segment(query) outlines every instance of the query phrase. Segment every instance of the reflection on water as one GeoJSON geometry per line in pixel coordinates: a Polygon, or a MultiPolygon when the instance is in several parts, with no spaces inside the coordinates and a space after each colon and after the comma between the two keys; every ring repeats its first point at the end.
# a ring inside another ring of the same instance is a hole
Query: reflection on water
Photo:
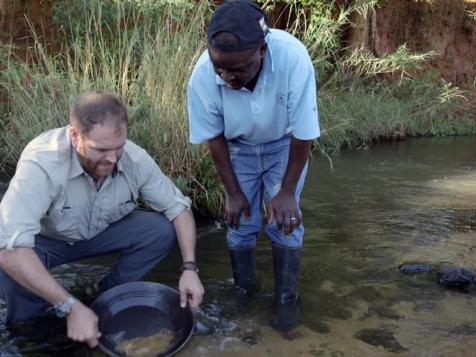
{"type": "MultiPolygon", "coordinates": [[[[450,290],[436,284],[436,270],[446,264],[461,265],[476,271],[476,140],[469,138],[445,139],[417,139],[399,143],[384,143],[364,151],[344,152],[333,158],[334,171],[330,172],[329,165],[322,157],[312,161],[302,201],[306,230],[300,286],[303,325],[284,337],[268,326],[273,297],[271,246],[264,235],[257,245],[257,262],[261,288],[248,313],[239,312],[233,300],[231,273],[224,230],[201,228],[198,249],[200,273],[206,287],[206,299],[196,318],[214,329],[212,334],[194,336],[180,355],[226,356],[393,356],[471,356],[476,348],[476,292],[474,288],[467,291],[450,290]],[[418,262],[432,265],[432,270],[420,274],[404,275],[397,268],[403,262],[418,262]]],[[[177,286],[179,256],[175,254],[145,278],[177,286]]],[[[0,329],[0,356],[7,351],[18,351],[18,345],[0,329]]],[[[111,265],[114,258],[100,260],[101,264],[111,265]]],[[[102,356],[101,351],[94,350],[93,355],[102,356]]],[[[87,352],[76,344],[76,351],[87,352]]]]}

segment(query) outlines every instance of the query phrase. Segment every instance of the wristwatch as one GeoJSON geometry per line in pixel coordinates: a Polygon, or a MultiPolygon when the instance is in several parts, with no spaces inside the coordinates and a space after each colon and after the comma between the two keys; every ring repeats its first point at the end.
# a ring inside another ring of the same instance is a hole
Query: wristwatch
{"type": "Polygon", "coordinates": [[[71,311],[72,307],[73,304],[77,301],[73,296],[69,296],[67,300],[63,302],[57,303],[59,304],[54,305],[54,309],[57,317],[62,318],[63,318],[69,315],[71,311]]]}
{"type": "Polygon", "coordinates": [[[184,261],[182,264],[181,269],[182,273],[184,270],[191,270],[196,272],[197,274],[199,271],[199,270],[195,261],[184,261]]]}

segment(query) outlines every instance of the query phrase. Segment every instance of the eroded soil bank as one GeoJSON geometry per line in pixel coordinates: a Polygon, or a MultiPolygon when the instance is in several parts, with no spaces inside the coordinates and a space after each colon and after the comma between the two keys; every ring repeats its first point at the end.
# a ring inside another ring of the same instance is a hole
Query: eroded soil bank
{"type": "MultiPolygon", "coordinates": [[[[430,63],[445,80],[468,88],[475,85],[476,71],[476,6],[476,0],[402,0],[398,1],[382,0],[376,10],[365,17],[355,14],[348,32],[345,33],[343,40],[353,45],[369,48],[378,56],[394,52],[401,44],[407,44],[412,51],[419,52],[436,51],[435,57],[430,63]]],[[[31,45],[30,26],[41,29],[40,33],[54,42],[56,29],[54,24],[53,15],[54,0],[32,0],[28,1],[0,0],[0,41],[14,41],[20,48],[31,45]]],[[[270,18],[273,25],[279,27],[286,27],[287,16],[285,4],[277,4],[270,18]]],[[[341,0],[336,2],[341,6],[345,6],[349,1],[341,0]]]]}

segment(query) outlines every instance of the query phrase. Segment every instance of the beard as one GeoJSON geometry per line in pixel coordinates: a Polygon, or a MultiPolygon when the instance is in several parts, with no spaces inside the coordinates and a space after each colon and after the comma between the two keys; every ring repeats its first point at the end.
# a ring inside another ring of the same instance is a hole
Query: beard
{"type": "Polygon", "coordinates": [[[116,166],[107,160],[101,160],[96,162],[86,157],[84,147],[79,144],[76,150],[77,155],[83,169],[95,180],[101,180],[112,174],[116,166]]]}

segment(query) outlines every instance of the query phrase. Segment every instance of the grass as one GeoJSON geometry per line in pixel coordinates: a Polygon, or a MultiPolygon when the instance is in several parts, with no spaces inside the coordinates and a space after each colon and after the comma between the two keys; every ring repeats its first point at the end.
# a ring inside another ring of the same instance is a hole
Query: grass
{"type": "MultiPolygon", "coordinates": [[[[31,33],[35,40],[26,62],[15,56],[15,49],[9,44],[0,45],[0,95],[5,99],[0,110],[0,169],[11,174],[22,150],[28,141],[46,129],[68,124],[68,106],[79,93],[93,89],[105,89],[121,95],[130,113],[130,138],[150,152],[166,174],[171,175],[179,187],[194,200],[196,207],[202,211],[219,212],[223,202],[221,185],[205,146],[191,146],[188,142],[188,124],[186,102],[187,83],[194,64],[205,47],[205,28],[212,11],[210,1],[180,1],[114,0],[55,1],[55,22],[59,30],[56,42],[48,45],[38,37],[32,25],[31,33]]],[[[298,15],[290,28],[308,47],[319,76],[319,103],[322,137],[318,144],[319,150],[326,154],[336,152],[344,146],[354,147],[384,137],[419,135],[475,134],[474,123],[458,116],[458,101],[462,100],[463,93],[451,85],[434,78],[421,78],[415,75],[432,54],[412,54],[403,45],[398,51],[383,58],[376,58],[369,52],[354,50],[344,57],[339,33],[353,11],[367,12],[376,5],[376,1],[363,1],[335,16],[326,1],[289,1],[298,15]]]]}
{"type": "MultiPolygon", "coordinates": [[[[135,6],[141,2],[110,2],[106,10],[104,1],[92,0],[88,1],[77,1],[68,14],[61,17],[59,39],[55,50],[46,46],[37,36],[32,27],[32,34],[35,38],[35,46],[31,50],[34,60],[26,63],[15,57],[13,48],[3,45],[1,53],[1,63],[6,69],[0,76],[0,86],[8,96],[8,104],[1,114],[0,154],[2,170],[11,173],[22,150],[28,141],[45,130],[68,124],[68,106],[79,93],[93,89],[105,89],[121,95],[128,108],[130,119],[130,138],[150,152],[165,172],[173,176],[178,186],[193,198],[198,207],[220,207],[221,195],[218,182],[203,147],[191,147],[188,143],[188,127],[186,103],[186,87],[193,65],[204,48],[204,28],[211,11],[207,2],[203,2],[197,7],[191,7],[189,2],[156,2],[153,9],[135,6]]],[[[66,9],[68,2],[57,8],[55,16],[60,16],[66,9]]]]}

